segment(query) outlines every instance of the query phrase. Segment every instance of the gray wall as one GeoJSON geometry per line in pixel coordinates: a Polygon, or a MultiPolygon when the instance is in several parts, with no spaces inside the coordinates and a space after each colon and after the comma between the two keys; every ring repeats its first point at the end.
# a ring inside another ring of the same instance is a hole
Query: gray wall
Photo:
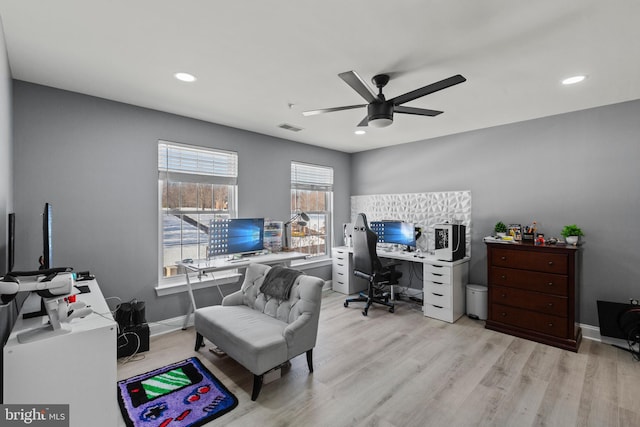
{"type": "Polygon", "coordinates": [[[635,226],[640,214],[640,119],[640,100],[465,133],[355,154],[352,160],[352,195],[457,190],[472,190],[472,242],[471,283],[486,284],[486,250],[481,238],[492,233],[496,221],[525,224],[535,220],[546,236],[558,236],[563,225],[577,223],[585,233],[582,261],[579,322],[598,326],[596,303],[598,299],[625,302],[630,298],[640,298],[640,288],[637,283],[640,262],[639,239],[635,226]]]}
{"type": "MultiPolygon", "coordinates": [[[[334,167],[336,231],[341,242],[341,225],[349,216],[349,180],[350,158],[348,154],[110,101],[19,81],[14,81],[14,115],[15,207],[17,222],[17,268],[34,269],[41,250],[41,212],[46,201],[53,204],[54,262],[56,266],[71,266],[78,270],[90,270],[96,275],[105,296],[117,296],[126,301],[134,297],[147,302],[147,316],[149,320],[167,319],[184,314],[187,307],[186,294],[157,297],[154,290],[158,280],[157,139],[237,151],[239,155],[239,215],[287,220],[290,212],[290,162],[295,159],[334,167]]],[[[209,289],[197,292],[196,298],[203,305],[219,301],[218,291],[209,289]]],[[[326,279],[330,279],[330,266],[310,272],[326,279]]]]}

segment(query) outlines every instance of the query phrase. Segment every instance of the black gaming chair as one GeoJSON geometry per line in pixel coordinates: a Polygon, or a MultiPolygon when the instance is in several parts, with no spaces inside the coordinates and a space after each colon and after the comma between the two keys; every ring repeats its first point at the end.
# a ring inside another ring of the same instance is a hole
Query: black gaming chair
{"type": "Polygon", "coordinates": [[[398,279],[403,274],[395,271],[395,266],[399,264],[395,262],[385,265],[383,265],[377,255],[376,247],[378,239],[377,234],[370,229],[365,214],[361,213],[357,215],[352,238],[353,244],[354,276],[367,280],[368,284],[367,292],[361,292],[359,297],[346,299],[343,305],[347,308],[350,302],[366,302],[362,315],[367,316],[369,307],[374,303],[380,304],[389,307],[389,312],[394,313],[394,304],[390,299],[390,293],[385,291],[385,286],[390,286],[393,293],[392,286],[398,283],[398,279]]]}

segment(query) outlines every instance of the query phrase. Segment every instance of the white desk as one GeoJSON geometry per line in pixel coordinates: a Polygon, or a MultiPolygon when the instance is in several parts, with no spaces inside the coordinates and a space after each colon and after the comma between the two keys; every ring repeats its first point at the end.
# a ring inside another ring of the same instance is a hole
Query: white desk
{"type": "MultiPolygon", "coordinates": [[[[279,252],[266,254],[243,257],[231,260],[227,257],[208,260],[197,260],[192,263],[179,263],[178,265],[184,268],[187,287],[191,303],[185,318],[183,329],[186,329],[188,323],[191,315],[195,309],[196,305],[189,273],[197,273],[198,279],[201,280],[202,276],[207,273],[236,269],[245,268],[253,263],[272,265],[273,264],[283,264],[290,267],[291,261],[307,258],[308,254],[297,252],[279,252]]],[[[224,296],[218,287],[221,297],[225,297],[224,296]]]]}
{"type": "Polygon", "coordinates": [[[77,282],[78,286],[89,285],[91,292],[77,295],[77,300],[82,301],[93,308],[95,312],[83,318],[72,319],[69,324],[71,332],[61,335],[54,335],[26,343],[18,343],[17,334],[43,324],[43,317],[23,319],[21,313],[3,350],[4,371],[3,394],[5,404],[69,404],[70,426],[75,427],[95,426],[112,427],[116,425],[119,412],[116,402],[117,360],[116,356],[117,326],[97,283],[93,280],[77,282]]]}
{"type": "MultiPolygon", "coordinates": [[[[453,323],[465,313],[465,307],[466,286],[468,282],[468,265],[471,258],[467,257],[453,262],[440,261],[433,255],[424,254],[421,258],[415,252],[389,251],[378,249],[377,253],[379,258],[384,258],[423,264],[423,311],[426,316],[453,323]]],[[[334,290],[347,294],[355,293],[366,288],[366,283],[362,279],[359,285],[354,284],[352,253],[354,248],[348,247],[335,247],[332,252],[334,264],[333,269],[333,276],[334,290]],[[339,282],[339,287],[334,286],[339,282]]]]}

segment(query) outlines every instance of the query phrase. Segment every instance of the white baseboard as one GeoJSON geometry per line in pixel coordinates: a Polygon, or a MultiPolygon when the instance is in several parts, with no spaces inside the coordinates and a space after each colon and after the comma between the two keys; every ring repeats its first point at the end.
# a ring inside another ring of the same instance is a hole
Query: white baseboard
{"type": "MultiPolygon", "coordinates": [[[[155,322],[149,322],[150,336],[156,336],[161,335],[182,329],[185,319],[186,315],[176,317],[155,322]]],[[[191,315],[186,327],[193,326],[193,315],[191,315]]]]}
{"type": "Polygon", "coordinates": [[[629,344],[626,340],[605,336],[601,336],[599,327],[583,324],[578,325],[582,328],[582,332],[583,338],[592,340],[597,341],[602,343],[616,346],[624,348],[628,348],[629,344]]]}
{"type": "Polygon", "coordinates": [[[582,330],[582,334],[583,338],[601,342],[602,340],[602,336],[601,338],[599,327],[594,326],[585,324],[579,324],[579,325],[582,330]]]}

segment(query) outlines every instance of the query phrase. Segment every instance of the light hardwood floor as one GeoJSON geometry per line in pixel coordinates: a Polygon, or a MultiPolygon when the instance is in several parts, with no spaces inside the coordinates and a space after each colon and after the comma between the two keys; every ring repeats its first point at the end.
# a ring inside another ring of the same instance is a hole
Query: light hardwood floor
{"type": "Polygon", "coordinates": [[[436,426],[440,427],[473,426],[640,426],[640,365],[629,353],[598,342],[583,339],[578,354],[484,329],[484,322],[463,317],[453,325],[424,317],[419,307],[412,303],[399,303],[394,314],[379,306],[371,309],[368,317],[362,316],[360,303],[343,308],[344,295],[325,290],[317,343],[314,353],[314,374],[309,373],[304,355],[293,359],[291,368],[279,379],[264,386],[256,403],[250,400],[253,375],[229,358],[217,356],[204,348],[197,352],[192,351],[195,340],[193,328],[152,338],[150,349],[143,360],[118,365],[118,379],[124,379],[196,355],[237,397],[240,404],[232,411],[206,426],[436,426]]]}

